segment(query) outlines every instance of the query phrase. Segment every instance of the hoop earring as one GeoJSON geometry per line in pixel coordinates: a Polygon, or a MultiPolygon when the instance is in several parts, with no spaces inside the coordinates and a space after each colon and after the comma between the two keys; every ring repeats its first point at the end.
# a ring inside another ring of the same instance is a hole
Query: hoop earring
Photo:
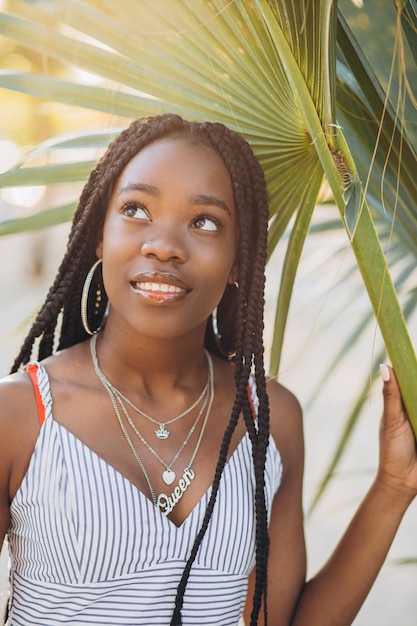
{"type": "MultiPolygon", "coordinates": [[[[87,275],[84,283],[81,298],[81,318],[82,324],[84,329],[87,334],[92,335],[96,334],[102,329],[102,324],[95,330],[91,330],[88,322],[87,307],[90,287],[96,270],[98,266],[102,263],[102,259],[98,259],[93,265],[87,275]]],[[[96,292],[95,313],[98,314],[99,309],[102,297],[101,290],[99,287],[96,292]]]]}
{"type": "Polygon", "coordinates": [[[215,343],[219,352],[229,360],[233,360],[236,356],[236,351],[232,352],[227,352],[222,344],[222,336],[219,331],[218,324],[217,311],[217,307],[211,312],[211,317],[212,329],[215,343]]]}
{"type": "Polygon", "coordinates": [[[219,348],[221,345],[221,339],[222,337],[219,331],[218,327],[217,310],[217,306],[212,312],[211,317],[213,333],[216,343],[219,348]]]}

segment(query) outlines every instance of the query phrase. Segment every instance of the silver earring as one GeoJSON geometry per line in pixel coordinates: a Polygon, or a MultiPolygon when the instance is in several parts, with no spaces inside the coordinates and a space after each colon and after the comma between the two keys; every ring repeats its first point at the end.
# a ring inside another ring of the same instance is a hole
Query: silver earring
{"type": "Polygon", "coordinates": [[[213,311],[211,315],[212,327],[214,336],[218,347],[221,346],[221,335],[218,328],[217,311],[217,306],[213,311]]]}
{"type": "Polygon", "coordinates": [[[218,326],[217,307],[212,311],[211,319],[213,334],[216,346],[220,353],[224,356],[229,360],[233,360],[236,356],[236,351],[232,352],[227,352],[223,346],[222,341],[222,336],[219,330],[218,326]]]}
{"type": "MultiPolygon", "coordinates": [[[[87,334],[92,335],[96,334],[102,329],[102,324],[95,330],[91,330],[88,322],[87,307],[90,287],[96,270],[98,266],[102,263],[102,259],[98,259],[93,265],[87,275],[84,283],[81,298],[81,318],[82,324],[84,329],[87,334]]],[[[98,315],[102,296],[101,289],[98,288],[96,292],[95,309],[95,314],[98,315]]]]}

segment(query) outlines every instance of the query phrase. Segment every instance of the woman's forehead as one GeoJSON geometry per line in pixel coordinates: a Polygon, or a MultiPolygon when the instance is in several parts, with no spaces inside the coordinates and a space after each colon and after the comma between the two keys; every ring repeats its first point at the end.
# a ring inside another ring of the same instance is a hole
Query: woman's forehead
{"type": "Polygon", "coordinates": [[[122,171],[116,182],[115,189],[116,193],[135,185],[140,184],[154,187],[156,191],[165,190],[166,186],[176,187],[181,186],[185,189],[194,189],[200,192],[210,189],[228,197],[228,201],[233,203],[233,195],[231,177],[221,156],[213,149],[205,145],[201,145],[191,142],[186,138],[166,137],[157,140],[146,146],[131,159],[122,171]]]}

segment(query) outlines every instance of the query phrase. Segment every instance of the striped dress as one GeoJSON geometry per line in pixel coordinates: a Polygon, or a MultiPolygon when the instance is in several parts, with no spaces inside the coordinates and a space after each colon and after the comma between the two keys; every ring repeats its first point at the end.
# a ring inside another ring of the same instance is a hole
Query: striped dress
{"type": "MultiPolygon", "coordinates": [[[[11,505],[11,523],[8,534],[11,563],[11,600],[8,626],[108,625],[123,626],[169,625],[175,601],[176,590],[192,545],[201,524],[210,494],[210,488],[180,527],[171,522],[145,495],[53,418],[49,382],[46,370],[40,365],[36,373],[46,416],[27,472],[11,505]]],[[[243,611],[249,574],[254,565],[255,553],[254,479],[249,438],[245,435],[225,467],[213,515],[192,569],[184,598],[183,625],[236,626],[243,611]]],[[[281,479],[281,459],[275,444],[271,437],[266,468],[266,497],[269,511],[281,479]]]]}

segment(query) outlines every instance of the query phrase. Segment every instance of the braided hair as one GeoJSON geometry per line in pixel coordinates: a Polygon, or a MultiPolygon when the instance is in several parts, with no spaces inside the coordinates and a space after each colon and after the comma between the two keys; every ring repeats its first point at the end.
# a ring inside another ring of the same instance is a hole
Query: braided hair
{"type": "MultiPolygon", "coordinates": [[[[80,302],[84,281],[96,258],[96,244],[115,182],[129,161],[145,146],[162,137],[183,137],[192,144],[209,146],[221,156],[231,177],[239,230],[238,259],[238,290],[232,285],[227,286],[218,307],[219,329],[226,352],[234,354],[236,395],[229,423],[225,431],[214,476],[211,495],[200,531],[197,535],[178,587],[171,626],[180,626],[184,594],[190,572],[211,517],[232,436],[241,414],[244,419],[252,445],[253,464],[256,482],[255,493],[256,528],[256,577],[250,626],[256,626],[263,599],[266,624],[266,580],[268,549],[268,529],[264,477],[266,455],[269,437],[269,410],[266,387],[262,341],[266,252],[268,217],[268,198],[262,170],[248,143],[238,134],[219,123],[187,122],[175,113],[137,119],[111,143],[91,174],[82,192],[73,220],[66,251],[54,282],[28,334],[14,363],[12,372],[30,360],[36,344],[39,361],[51,355],[55,348],[63,349],[88,339],[80,317],[80,302]],[[248,379],[253,370],[259,402],[257,423],[255,425],[248,390],[248,379]]],[[[107,300],[100,271],[95,273],[92,287],[102,293],[101,301],[95,304],[98,320],[104,316],[107,300]]],[[[207,349],[223,356],[208,323],[205,340],[207,349]]]]}

